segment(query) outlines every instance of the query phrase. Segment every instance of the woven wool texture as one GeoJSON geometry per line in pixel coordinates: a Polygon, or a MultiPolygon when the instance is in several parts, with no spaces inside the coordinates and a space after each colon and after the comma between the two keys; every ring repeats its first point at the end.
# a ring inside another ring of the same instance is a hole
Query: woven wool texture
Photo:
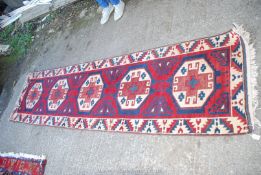
{"type": "Polygon", "coordinates": [[[0,153],[0,174],[10,174],[19,175],[42,175],[44,174],[45,166],[47,162],[45,156],[38,156],[27,154],[19,153],[15,153],[9,152],[11,153],[0,153]]]}
{"type": "Polygon", "coordinates": [[[235,26],[233,30],[219,35],[189,41],[148,50],[71,66],[35,72],[28,75],[28,79],[19,99],[18,104],[10,118],[13,121],[31,124],[80,129],[145,133],[166,134],[239,134],[251,132],[253,127],[251,120],[254,112],[254,89],[249,83],[251,68],[251,48],[241,27],[235,26]]]}

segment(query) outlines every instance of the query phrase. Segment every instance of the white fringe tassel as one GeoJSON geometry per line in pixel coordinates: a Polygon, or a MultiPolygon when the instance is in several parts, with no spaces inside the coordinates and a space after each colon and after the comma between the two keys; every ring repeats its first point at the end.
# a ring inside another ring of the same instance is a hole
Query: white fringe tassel
{"type": "Polygon", "coordinates": [[[0,157],[4,157],[17,158],[25,158],[38,160],[42,160],[42,161],[46,159],[46,155],[45,157],[44,155],[40,156],[30,154],[20,153],[9,152],[7,153],[0,153],[0,157]]]}
{"type": "Polygon", "coordinates": [[[257,71],[258,67],[256,63],[256,57],[255,59],[256,53],[256,52],[254,48],[253,43],[251,43],[250,33],[244,30],[243,26],[242,25],[240,26],[234,23],[233,31],[240,35],[244,42],[246,54],[247,73],[248,93],[248,106],[250,115],[250,119],[252,124],[252,130],[254,130],[254,125],[260,123],[260,122],[255,116],[255,110],[257,109],[258,105],[258,90],[256,89],[257,85],[257,78],[258,74],[257,71]]]}

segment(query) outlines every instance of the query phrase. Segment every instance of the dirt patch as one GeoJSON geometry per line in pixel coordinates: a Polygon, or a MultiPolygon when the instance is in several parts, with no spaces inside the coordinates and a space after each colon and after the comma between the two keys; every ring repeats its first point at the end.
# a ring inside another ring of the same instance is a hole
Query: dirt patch
{"type": "MultiPolygon", "coordinates": [[[[81,0],[51,12],[38,18],[23,25],[16,23],[9,33],[12,34],[17,26],[23,31],[27,25],[32,26],[32,30],[23,33],[29,41],[22,45],[23,47],[19,46],[18,49],[23,49],[17,53],[7,57],[0,57],[1,66],[0,77],[0,118],[7,105],[12,94],[13,87],[14,87],[21,74],[26,72],[35,60],[40,51],[43,51],[43,53],[48,52],[48,49],[43,47],[46,42],[50,41],[55,39],[59,33],[69,30],[69,34],[75,32],[89,25],[91,21],[95,19],[97,13],[98,5],[93,1],[81,0]]],[[[10,44],[10,41],[6,40],[5,44],[10,44]]],[[[68,45],[68,49],[70,50],[72,46],[68,45]]],[[[16,48],[13,46],[13,50],[16,48]]]]}

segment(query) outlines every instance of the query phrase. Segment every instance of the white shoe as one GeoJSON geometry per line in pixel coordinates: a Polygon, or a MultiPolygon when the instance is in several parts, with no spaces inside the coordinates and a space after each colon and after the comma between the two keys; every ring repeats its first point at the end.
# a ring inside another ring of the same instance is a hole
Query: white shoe
{"type": "Polygon", "coordinates": [[[115,5],[114,6],[115,9],[114,14],[114,20],[116,21],[120,19],[122,17],[125,5],[125,3],[124,2],[120,0],[119,4],[115,5]]]}
{"type": "Polygon", "coordinates": [[[112,12],[114,8],[113,7],[110,3],[109,6],[105,8],[103,8],[102,13],[102,17],[100,21],[101,24],[105,24],[109,19],[110,15],[112,12]]]}

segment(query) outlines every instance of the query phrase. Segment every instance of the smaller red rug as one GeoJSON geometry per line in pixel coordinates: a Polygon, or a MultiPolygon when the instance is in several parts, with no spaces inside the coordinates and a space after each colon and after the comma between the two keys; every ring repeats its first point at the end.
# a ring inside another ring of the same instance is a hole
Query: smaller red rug
{"type": "Polygon", "coordinates": [[[9,152],[11,153],[0,153],[0,175],[42,175],[44,174],[45,166],[47,162],[45,156],[39,156],[27,154],[19,153],[15,153],[9,152]]]}

